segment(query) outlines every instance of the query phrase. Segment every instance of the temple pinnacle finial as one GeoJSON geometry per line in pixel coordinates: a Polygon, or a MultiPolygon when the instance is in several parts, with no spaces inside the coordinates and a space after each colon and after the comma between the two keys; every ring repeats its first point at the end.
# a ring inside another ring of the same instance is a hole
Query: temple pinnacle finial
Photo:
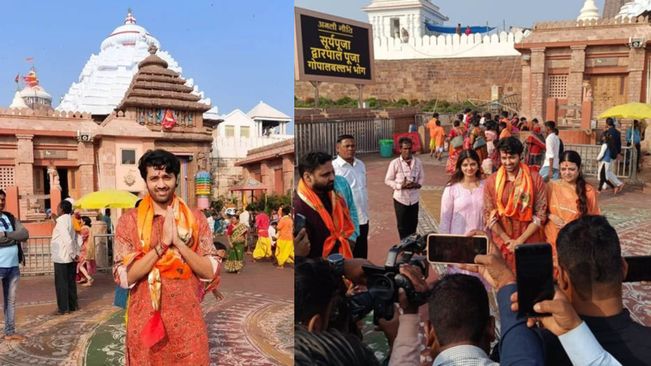
{"type": "Polygon", "coordinates": [[[150,43],[148,48],[148,52],[153,55],[156,54],[156,53],[158,49],[156,45],[152,42],[153,43],[150,43]]]}
{"type": "Polygon", "coordinates": [[[125,19],[125,23],[123,24],[136,24],[136,19],[133,15],[132,13],[132,9],[130,8],[128,8],[128,13],[125,19]]]}

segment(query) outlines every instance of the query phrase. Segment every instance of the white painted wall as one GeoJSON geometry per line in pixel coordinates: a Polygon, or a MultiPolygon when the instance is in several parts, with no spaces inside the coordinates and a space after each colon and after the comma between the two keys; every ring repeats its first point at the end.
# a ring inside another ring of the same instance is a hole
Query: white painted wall
{"type": "Polygon", "coordinates": [[[391,19],[396,18],[400,19],[400,28],[406,29],[409,33],[409,37],[419,37],[428,33],[425,27],[425,20],[432,24],[443,24],[442,19],[434,14],[417,9],[407,9],[409,10],[389,11],[390,10],[368,12],[369,22],[372,25],[374,37],[392,37],[391,30],[391,19]]]}
{"type": "Polygon", "coordinates": [[[248,150],[264,146],[294,137],[291,135],[279,134],[287,129],[282,125],[276,128],[278,134],[273,134],[269,136],[261,136],[261,123],[257,123],[240,110],[236,109],[224,117],[224,121],[217,126],[213,133],[213,157],[227,159],[242,159],[246,157],[248,150]],[[226,126],[234,127],[234,136],[230,137],[226,137],[226,126]],[[249,127],[250,138],[241,136],[242,127],[249,127]]]}
{"type": "Polygon", "coordinates": [[[523,38],[527,36],[529,32],[514,32],[510,33],[502,32],[498,35],[494,34],[490,35],[472,34],[468,36],[464,34],[460,35],[451,35],[429,36],[416,37],[410,36],[408,43],[402,43],[401,39],[390,37],[375,37],[374,42],[374,59],[381,60],[421,59],[432,58],[453,58],[476,57],[515,56],[521,55],[514,47],[515,43],[521,42],[523,38]]]}

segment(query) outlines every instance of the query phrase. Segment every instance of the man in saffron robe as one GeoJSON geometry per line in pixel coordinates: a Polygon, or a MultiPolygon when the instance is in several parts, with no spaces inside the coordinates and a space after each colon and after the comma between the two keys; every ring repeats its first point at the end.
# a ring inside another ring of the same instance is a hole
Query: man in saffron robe
{"type": "Polygon", "coordinates": [[[523,144],[516,137],[509,137],[504,139],[500,139],[496,147],[500,153],[501,166],[498,171],[487,178],[485,187],[483,216],[493,240],[499,247],[510,268],[514,270],[514,251],[516,246],[526,243],[545,242],[542,228],[546,220],[547,201],[545,184],[539,174],[529,169],[527,165],[521,162],[521,155],[523,151],[523,144]]]}
{"type": "Polygon", "coordinates": [[[174,193],[180,170],[180,162],[173,154],[164,150],[150,150],[139,160],[139,169],[149,191],[137,208],[128,211],[120,217],[115,234],[115,254],[114,279],[122,288],[130,288],[126,329],[126,365],[209,365],[208,336],[200,305],[201,288],[209,282],[214,287],[219,282],[218,269],[220,263],[205,216],[198,209],[192,210],[174,193]]]}
{"type": "MultiPolygon", "coordinates": [[[[348,239],[355,231],[350,212],[344,199],[334,189],[335,175],[331,156],[323,152],[312,152],[307,154],[300,160],[298,169],[300,177],[293,205],[296,214],[302,214],[305,218],[305,230],[308,238],[310,250],[307,256],[312,258],[325,257],[333,253],[340,253],[346,258],[352,258],[353,242],[348,239]]],[[[305,235],[298,232],[299,236],[305,235]]]]}

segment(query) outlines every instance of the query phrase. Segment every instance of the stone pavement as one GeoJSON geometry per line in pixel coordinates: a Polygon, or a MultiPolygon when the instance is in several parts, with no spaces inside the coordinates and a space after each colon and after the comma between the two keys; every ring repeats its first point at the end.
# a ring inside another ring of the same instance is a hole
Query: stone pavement
{"type": "MultiPolygon", "coordinates": [[[[627,186],[619,195],[613,195],[610,191],[600,194],[599,204],[603,213],[617,230],[625,256],[651,254],[651,208],[648,203],[651,199],[651,192],[645,191],[640,187],[627,186]]],[[[388,249],[399,241],[390,188],[383,183],[390,158],[381,158],[378,154],[360,156],[366,165],[368,178],[370,230],[369,237],[369,260],[377,264],[384,263],[388,249]]],[[[417,155],[423,162],[425,174],[425,183],[421,193],[418,232],[423,233],[437,231],[440,212],[440,202],[443,189],[448,177],[445,173],[445,160],[440,162],[430,158],[428,154],[417,155]]],[[[624,303],[636,320],[651,327],[651,283],[624,283],[624,303]]],[[[651,167],[647,167],[640,176],[641,180],[651,182],[651,167]]],[[[435,280],[436,275],[430,274],[429,282],[435,280]]],[[[596,186],[596,181],[591,182],[596,186]]]]}
{"type": "MultiPolygon", "coordinates": [[[[77,286],[81,310],[70,315],[55,316],[56,303],[52,276],[24,277],[20,279],[17,297],[17,331],[27,337],[26,341],[18,343],[0,342],[0,365],[124,365],[124,311],[112,305],[114,294],[114,284],[109,273],[98,273],[93,288],[77,286]]],[[[208,293],[202,305],[208,328],[212,365],[292,365],[293,329],[293,269],[278,270],[268,262],[253,263],[247,257],[247,265],[241,274],[223,274],[221,290],[225,297],[223,301],[217,301],[208,293]]]]}

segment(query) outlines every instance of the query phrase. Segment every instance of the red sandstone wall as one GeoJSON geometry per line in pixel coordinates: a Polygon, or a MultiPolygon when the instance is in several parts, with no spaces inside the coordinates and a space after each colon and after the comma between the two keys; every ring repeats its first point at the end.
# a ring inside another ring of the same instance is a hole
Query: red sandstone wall
{"type": "MultiPolygon", "coordinates": [[[[499,57],[443,59],[399,60],[379,60],[375,62],[376,74],[376,84],[364,86],[364,99],[374,97],[379,99],[396,100],[403,98],[409,100],[416,99],[421,100],[440,99],[450,101],[463,101],[469,99],[489,100],[491,96],[491,85],[500,85],[504,94],[520,93],[522,73],[520,63],[520,57],[511,57],[499,57]]],[[[322,83],[319,89],[321,97],[329,98],[335,100],[347,96],[356,99],[359,93],[354,85],[344,84],[322,83]]],[[[314,98],[314,90],[310,82],[296,82],[295,83],[295,94],[299,99],[314,98]]]]}

